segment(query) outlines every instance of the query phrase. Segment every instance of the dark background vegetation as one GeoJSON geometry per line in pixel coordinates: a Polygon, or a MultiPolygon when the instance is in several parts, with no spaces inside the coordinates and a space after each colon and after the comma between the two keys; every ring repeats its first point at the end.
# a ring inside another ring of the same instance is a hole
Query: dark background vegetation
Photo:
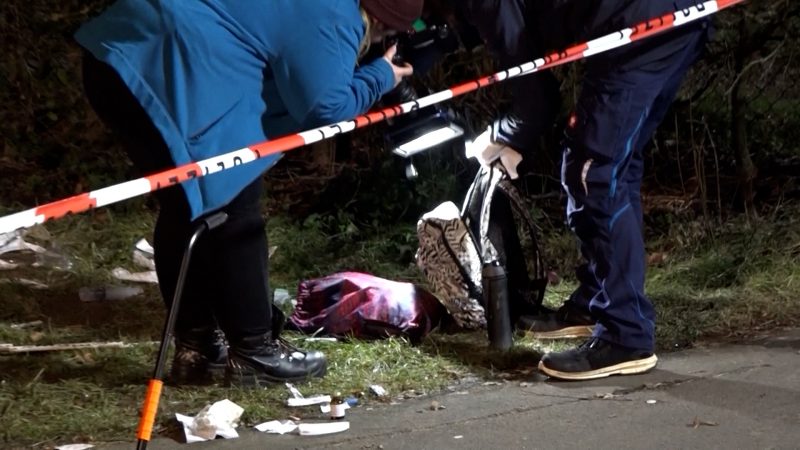
{"type": "MultiPolygon", "coordinates": [[[[759,214],[781,201],[799,196],[796,174],[800,172],[798,82],[798,4],[790,1],[754,1],[717,16],[718,32],[706,59],[694,68],[681,94],[653,142],[644,194],[654,200],[647,205],[724,220],[731,213],[759,214]]],[[[0,6],[0,105],[0,208],[11,211],[129,179],[133,171],[118,145],[90,111],[82,95],[79,63],[80,53],[71,36],[80,23],[111,2],[104,0],[51,2],[43,0],[5,0],[0,6]]],[[[400,218],[415,220],[418,212],[455,193],[451,180],[456,179],[462,187],[472,172],[457,152],[442,151],[429,156],[432,164],[424,165],[420,179],[410,185],[403,180],[402,171],[382,147],[380,126],[338,140],[337,150],[329,143],[290,152],[279,167],[270,173],[272,208],[302,217],[310,213],[346,212],[363,222],[400,218]]],[[[492,70],[491,62],[481,53],[453,55],[423,81],[434,91],[492,70]]],[[[463,96],[451,102],[455,109],[465,112],[479,129],[503,106],[503,86],[463,96]]],[[[556,127],[539,156],[541,169],[539,191],[556,192],[557,141],[560,130],[556,127]]],[[[560,69],[567,108],[577,87],[580,64],[560,69]]],[[[120,208],[141,208],[143,201],[132,201],[120,208]]]]}

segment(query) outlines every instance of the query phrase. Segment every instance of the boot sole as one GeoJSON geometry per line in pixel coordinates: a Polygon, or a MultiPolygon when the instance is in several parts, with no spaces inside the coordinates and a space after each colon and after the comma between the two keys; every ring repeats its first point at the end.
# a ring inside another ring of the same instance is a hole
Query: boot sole
{"type": "Polygon", "coordinates": [[[593,335],[594,325],[586,325],[582,326],[574,326],[552,331],[544,331],[522,330],[524,334],[537,339],[562,339],[585,338],[591,337],[593,335]]]}
{"type": "Polygon", "coordinates": [[[173,366],[165,381],[169,385],[173,386],[190,385],[207,385],[214,384],[217,380],[221,380],[225,374],[226,364],[209,364],[204,368],[193,368],[177,367],[173,366]]]}
{"type": "Polygon", "coordinates": [[[647,358],[620,363],[612,366],[585,372],[563,372],[551,369],[545,366],[541,360],[537,368],[542,372],[551,377],[564,380],[589,380],[607,377],[613,375],[626,375],[641,374],[647,372],[656,367],[658,359],[655,354],[647,358]]]}

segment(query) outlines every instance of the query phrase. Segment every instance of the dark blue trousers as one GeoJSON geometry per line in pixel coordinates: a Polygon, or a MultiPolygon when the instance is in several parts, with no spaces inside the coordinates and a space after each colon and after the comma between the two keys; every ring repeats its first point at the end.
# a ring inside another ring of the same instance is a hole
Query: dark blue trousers
{"type": "Polygon", "coordinates": [[[634,349],[654,350],[655,310],[644,292],[646,258],[644,245],[640,189],[644,170],[643,149],[668,110],[688,69],[700,54],[707,39],[707,31],[699,29],[686,47],[660,61],[661,70],[644,67],[620,69],[617,63],[601,55],[587,61],[587,69],[573,119],[567,131],[562,166],[562,184],[568,196],[567,215],[568,224],[580,240],[580,249],[587,263],[578,268],[577,274],[580,285],[569,299],[576,307],[587,309],[598,322],[594,336],[634,349]]]}

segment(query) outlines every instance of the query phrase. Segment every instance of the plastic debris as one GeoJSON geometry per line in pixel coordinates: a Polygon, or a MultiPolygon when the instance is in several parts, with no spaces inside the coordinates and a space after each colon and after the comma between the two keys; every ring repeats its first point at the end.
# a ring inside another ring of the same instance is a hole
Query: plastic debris
{"type": "Polygon", "coordinates": [[[146,239],[143,238],[135,243],[133,253],[133,262],[140,266],[151,270],[155,270],[154,255],[154,250],[153,248],[146,239]]]}
{"type": "Polygon", "coordinates": [[[338,342],[338,339],[334,337],[307,337],[303,339],[307,342],[328,342],[333,343],[338,342]]]}
{"type": "Polygon", "coordinates": [[[387,391],[380,385],[375,384],[369,386],[369,389],[375,396],[379,397],[383,397],[387,395],[387,391]]]}
{"type": "Polygon", "coordinates": [[[94,448],[94,445],[90,444],[80,443],[78,444],[67,444],[59,446],[57,446],[53,449],[58,450],[83,450],[87,449],[94,448]]]}
{"type": "Polygon", "coordinates": [[[602,399],[613,399],[619,396],[612,393],[596,393],[595,396],[595,398],[602,399]]]}
{"type": "Polygon", "coordinates": [[[329,434],[341,432],[348,430],[351,424],[347,421],[333,421],[335,422],[315,423],[302,423],[298,425],[298,431],[301,436],[312,436],[329,434]]]}
{"type": "Polygon", "coordinates": [[[154,254],[154,249],[148,241],[144,237],[134,244],[134,250],[149,258],[153,258],[154,254]]]}
{"type": "Polygon", "coordinates": [[[187,443],[197,442],[214,439],[218,436],[226,439],[239,438],[238,432],[235,429],[243,412],[243,408],[227,399],[225,399],[203,408],[194,418],[176,413],[177,420],[183,424],[184,430],[186,437],[187,443]]]}
{"type": "Polygon", "coordinates": [[[258,431],[273,434],[283,434],[290,433],[296,430],[298,426],[294,421],[290,420],[285,420],[281,421],[277,420],[266,422],[256,425],[255,427],[258,431]]]}
{"type": "Polygon", "coordinates": [[[143,294],[143,289],[139,287],[123,286],[100,286],[98,287],[83,287],[79,289],[79,297],[82,302],[114,301],[119,300],[123,300],[143,294]]]}
{"type": "Polygon", "coordinates": [[[273,297],[273,303],[277,306],[281,306],[287,303],[287,302],[291,302],[291,297],[287,289],[279,288],[274,290],[273,297]]]}
{"type": "Polygon", "coordinates": [[[15,278],[11,279],[6,279],[0,280],[0,282],[7,283],[15,283],[26,286],[30,287],[30,288],[39,290],[48,289],[47,285],[38,281],[25,278],[15,278]]]}
{"type": "Polygon", "coordinates": [[[287,382],[288,383],[284,383],[289,390],[293,398],[304,398],[303,394],[292,384],[287,382]]]}
{"type": "Polygon", "coordinates": [[[17,323],[9,325],[9,328],[14,329],[20,329],[36,327],[43,325],[43,321],[41,320],[36,320],[34,321],[21,323],[17,323]]]}
{"type": "Polygon", "coordinates": [[[645,402],[648,404],[656,404],[657,402],[657,400],[653,399],[649,399],[645,402]]]}
{"type": "Polygon", "coordinates": [[[112,269],[112,276],[119,280],[136,282],[156,284],[159,282],[155,271],[149,271],[132,273],[126,269],[119,267],[112,269]]]}
{"type": "Polygon", "coordinates": [[[314,397],[304,398],[289,398],[287,401],[287,406],[292,407],[310,406],[320,404],[329,404],[331,401],[331,395],[319,395],[314,397]]]}
{"type": "Polygon", "coordinates": [[[6,233],[0,233],[0,255],[11,250],[7,250],[11,242],[21,235],[17,232],[10,232],[6,233]]]}
{"type": "Polygon", "coordinates": [[[133,262],[137,265],[144,268],[148,269],[151,271],[155,270],[155,265],[154,260],[146,256],[142,253],[134,250],[133,257],[133,262]]]}
{"type": "Polygon", "coordinates": [[[16,232],[0,234],[0,254],[16,251],[28,250],[37,253],[44,253],[48,250],[35,244],[29,243],[24,240],[20,231],[16,231],[16,232]]]}
{"type": "Polygon", "coordinates": [[[37,252],[36,257],[36,261],[31,265],[34,267],[42,267],[65,271],[70,270],[73,266],[73,262],[66,256],[53,250],[47,250],[43,252],[37,252]]]}
{"type": "MultiPolygon", "coordinates": [[[[30,251],[36,254],[36,260],[33,264],[34,267],[44,267],[53,268],[59,270],[68,270],[72,268],[72,261],[68,258],[55,251],[46,249],[38,245],[27,242],[23,239],[23,231],[19,230],[14,232],[0,234],[0,254],[19,251],[30,251]]],[[[49,235],[42,227],[40,232],[34,233],[32,228],[27,234],[39,234],[41,238],[49,239],[49,235]]],[[[8,264],[0,264],[0,266],[8,266],[8,264]]]]}

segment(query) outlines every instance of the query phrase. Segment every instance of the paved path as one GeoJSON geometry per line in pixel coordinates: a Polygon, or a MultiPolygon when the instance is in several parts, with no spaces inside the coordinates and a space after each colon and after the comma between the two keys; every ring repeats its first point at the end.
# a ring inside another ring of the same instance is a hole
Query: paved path
{"type": "MultiPolygon", "coordinates": [[[[355,449],[628,449],[668,448],[673,449],[800,449],[800,329],[745,344],[713,346],[662,355],[658,368],[647,375],[610,378],[585,382],[556,382],[536,380],[517,380],[496,385],[479,385],[460,391],[404,401],[396,405],[378,405],[371,410],[361,407],[347,411],[351,430],[335,435],[312,437],[268,435],[245,429],[239,439],[191,444],[191,449],[311,449],[332,448],[355,449]],[[435,411],[430,408],[433,400],[446,407],[435,411]]],[[[186,445],[166,439],[157,439],[150,443],[149,449],[187,449],[186,445]]],[[[110,449],[133,448],[133,443],[105,446],[110,449]]]]}

